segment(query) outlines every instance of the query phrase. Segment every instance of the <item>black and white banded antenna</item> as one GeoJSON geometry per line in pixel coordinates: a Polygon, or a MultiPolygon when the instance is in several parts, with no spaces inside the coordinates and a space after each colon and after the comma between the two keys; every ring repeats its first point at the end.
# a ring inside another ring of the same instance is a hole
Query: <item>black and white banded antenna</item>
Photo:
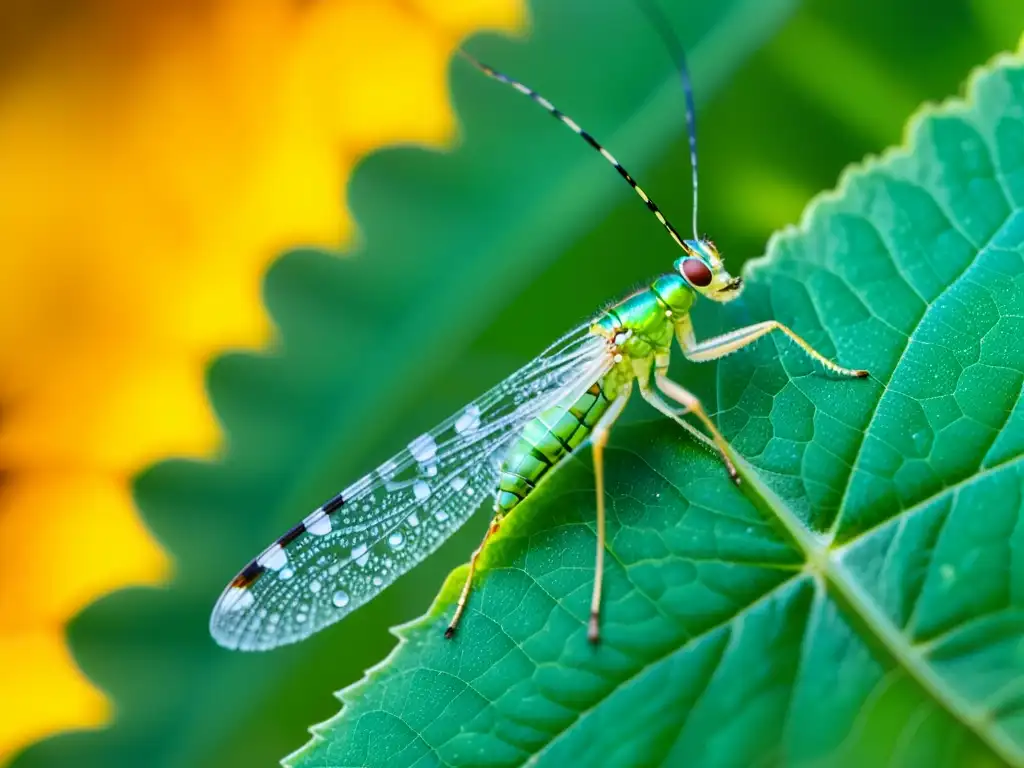
{"type": "MultiPolygon", "coordinates": [[[[642,200],[666,230],[678,246],[689,254],[693,253],[693,247],[687,243],[654,202],[610,152],[605,148],[571,118],[557,108],[547,99],[524,84],[481,62],[461,48],[457,52],[479,71],[491,78],[510,86],[519,92],[527,96],[578,135],[611,164],[642,200]]],[[[695,152],[695,141],[691,135],[691,147],[695,152]]]]}
{"type": "Polygon", "coordinates": [[[641,9],[647,16],[649,21],[661,38],[673,61],[680,76],[684,93],[692,175],[693,204],[692,215],[693,237],[695,241],[701,242],[698,232],[698,166],[695,99],[684,46],[674,32],[670,21],[654,0],[637,0],[641,9]]]}

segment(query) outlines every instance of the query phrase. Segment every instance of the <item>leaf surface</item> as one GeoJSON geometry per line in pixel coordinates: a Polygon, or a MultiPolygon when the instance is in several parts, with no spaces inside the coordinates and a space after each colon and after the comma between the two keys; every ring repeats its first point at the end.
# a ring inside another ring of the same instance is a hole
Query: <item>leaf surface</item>
{"type": "Polygon", "coordinates": [[[1006,56],[971,79],[968,101],[930,110],[912,122],[907,145],[846,174],[838,191],[812,203],[801,226],[773,238],[766,257],[748,265],[746,297],[706,324],[732,327],[773,317],[789,325],[826,355],[873,372],[869,380],[849,381],[823,375],[784,339],[766,340],[719,363],[715,397],[719,423],[747,463],[745,490],[732,488],[716,460],[695,448],[669,423],[620,428],[608,457],[610,513],[602,645],[595,649],[585,641],[593,556],[593,481],[585,462],[575,462],[544,484],[505,524],[486,552],[482,577],[455,642],[441,636],[463,573],[454,573],[428,616],[398,630],[403,642],[365,680],[341,693],[345,706],[336,718],[314,729],[314,741],[286,761],[289,766],[597,764],[742,765],[790,763],[949,765],[1024,764],[1024,525],[1024,404],[1024,64],[1006,56]]]}

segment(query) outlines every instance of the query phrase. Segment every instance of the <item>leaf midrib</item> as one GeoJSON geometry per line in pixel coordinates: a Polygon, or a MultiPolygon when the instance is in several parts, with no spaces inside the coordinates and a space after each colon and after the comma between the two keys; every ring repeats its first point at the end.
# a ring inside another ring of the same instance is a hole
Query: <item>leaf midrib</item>
{"type": "MultiPolygon", "coordinates": [[[[970,730],[1002,759],[1012,765],[1022,765],[1022,754],[1015,744],[983,713],[961,705],[957,696],[932,669],[925,659],[926,646],[915,649],[904,635],[878,609],[874,602],[837,558],[852,542],[833,548],[825,537],[808,529],[788,506],[760,481],[760,477],[744,460],[740,459],[745,488],[762,509],[768,510],[783,526],[805,558],[805,565],[800,571],[769,589],[722,621],[686,638],[683,643],[648,661],[614,686],[617,691],[649,669],[735,621],[739,617],[790,588],[804,575],[812,578],[819,593],[830,588],[839,594],[863,625],[871,629],[876,639],[900,668],[954,718],[970,730]]],[[[557,734],[522,765],[534,765],[604,702],[606,697],[579,713],[573,722],[557,734]]],[[[903,511],[900,515],[923,508],[943,495],[976,479],[978,475],[972,476],[903,511]]],[[[985,475],[1006,469],[1024,458],[1018,455],[986,470],[985,475]]],[[[674,487],[673,483],[641,456],[635,455],[674,487]]],[[[859,541],[883,526],[879,525],[852,541],[859,541]]]]}
{"type": "MultiPolygon", "coordinates": [[[[1024,754],[985,711],[969,706],[946,683],[926,660],[924,649],[914,647],[906,636],[882,613],[877,604],[850,573],[837,556],[854,541],[859,541],[895,519],[924,508],[951,491],[974,482],[980,475],[976,472],[905,510],[901,510],[878,525],[836,548],[831,546],[843,518],[855,469],[888,388],[886,382],[865,428],[841,503],[829,532],[824,536],[808,528],[761,480],[757,474],[746,462],[742,462],[747,489],[782,525],[806,559],[805,571],[821,581],[844,601],[847,607],[874,636],[895,662],[937,703],[972,732],[995,753],[1009,764],[1024,765],[1024,754]]],[[[938,300],[961,282],[978,262],[976,257],[927,305],[910,333],[889,378],[891,382],[922,323],[938,300]]],[[[997,171],[995,175],[1003,193],[1009,214],[983,243],[973,244],[978,254],[990,247],[1018,210],[997,171]]],[[[1005,469],[1022,459],[1019,454],[980,471],[985,475],[1005,469]]],[[[943,210],[950,226],[971,242],[948,211],[943,210]]],[[[788,580],[767,591],[765,595],[772,595],[792,580],[788,580]]],[[[999,168],[993,150],[985,141],[994,168],[999,168]]]]}
{"type": "MultiPolygon", "coordinates": [[[[863,626],[871,630],[875,639],[889,654],[892,660],[905,672],[949,714],[971,731],[1003,760],[1012,765],[1024,764],[1024,754],[985,714],[965,705],[926,661],[922,651],[913,647],[906,636],[879,610],[876,603],[836,557],[844,548],[834,549],[802,524],[797,516],[769,489],[762,483],[756,473],[744,472],[747,490],[782,523],[806,558],[805,572],[824,581],[826,588],[838,594],[863,626]]],[[[779,590],[781,583],[764,594],[772,594],[779,590]]]]}
{"type": "MultiPolygon", "coordinates": [[[[922,323],[938,300],[968,276],[977,263],[976,257],[929,303],[912,329],[865,427],[839,509],[827,535],[823,536],[809,529],[761,480],[757,472],[742,461],[748,491],[782,524],[806,559],[805,571],[823,580],[826,586],[840,596],[849,608],[902,669],[949,714],[970,730],[1002,759],[1012,765],[1024,764],[1024,755],[1014,742],[984,713],[964,704],[927,662],[921,649],[915,649],[904,634],[881,612],[871,597],[852,576],[837,557],[852,542],[847,540],[834,549],[835,536],[845,511],[855,469],[888,388],[922,323]]],[[[901,510],[852,540],[860,541],[890,522],[910,512],[922,509],[949,491],[976,479],[980,474],[976,472],[954,485],[944,488],[905,510],[901,510]]],[[[978,254],[989,248],[1017,211],[1007,197],[1008,215],[983,243],[975,246],[978,254]]],[[[996,471],[1018,460],[1018,455],[986,470],[996,471]]],[[[951,217],[946,216],[950,226],[959,229],[951,217]]],[[[775,592],[783,585],[778,585],[766,594],[775,592]]]]}

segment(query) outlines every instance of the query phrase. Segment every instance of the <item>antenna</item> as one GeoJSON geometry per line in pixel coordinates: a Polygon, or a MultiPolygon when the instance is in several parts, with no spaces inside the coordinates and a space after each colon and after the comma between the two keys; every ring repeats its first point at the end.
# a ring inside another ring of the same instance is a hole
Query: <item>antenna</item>
{"type": "Polygon", "coordinates": [[[698,167],[696,125],[696,114],[692,84],[684,48],[672,29],[670,21],[653,0],[637,0],[641,9],[647,16],[649,21],[659,35],[677,67],[680,76],[685,97],[686,113],[692,175],[693,200],[692,223],[694,240],[700,242],[697,225],[698,211],[698,167]]]}
{"type": "MultiPolygon", "coordinates": [[[[643,190],[615,157],[574,121],[558,109],[549,101],[534,90],[481,62],[464,50],[459,48],[459,54],[477,69],[489,77],[510,86],[530,98],[550,114],[577,134],[610,163],[637,194],[666,230],[678,246],[687,253],[691,253],[691,249],[653,201],[643,190]]],[[[695,141],[691,132],[691,150],[695,153],[695,141]]]]}

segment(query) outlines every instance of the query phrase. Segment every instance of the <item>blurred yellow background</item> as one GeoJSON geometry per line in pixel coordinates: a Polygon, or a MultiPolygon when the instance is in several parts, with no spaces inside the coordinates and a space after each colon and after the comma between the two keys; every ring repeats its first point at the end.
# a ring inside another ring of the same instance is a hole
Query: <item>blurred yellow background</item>
{"type": "Polygon", "coordinates": [[[344,183],[358,158],[381,144],[404,141],[438,144],[450,141],[455,126],[447,91],[447,60],[458,41],[474,27],[518,28],[524,19],[518,0],[478,2],[250,2],[235,0],[154,4],[97,0],[83,3],[13,3],[0,11],[2,77],[0,81],[0,222],[0,354],[4,491],[0,501],[0,539],[8,548],[0,563],[0,664],[5,678],[0,733],[0,762],[30,741],[57,729],[100,725],[110,717],[109,702],[78,671],[65,643],[65,622],[94,598],[120,586],[163,583],[172,566],[133,508],[129,481],[141,468],[165,456],[210,456],[220,442],[219,428],[204,391],[203,370],[213,354],[225,349],[264,345],[272,332],[259,295],[263,272],[281,249],[301,243],[340,248],[352,237],[353,223],[343,204],[344,183]]]}

